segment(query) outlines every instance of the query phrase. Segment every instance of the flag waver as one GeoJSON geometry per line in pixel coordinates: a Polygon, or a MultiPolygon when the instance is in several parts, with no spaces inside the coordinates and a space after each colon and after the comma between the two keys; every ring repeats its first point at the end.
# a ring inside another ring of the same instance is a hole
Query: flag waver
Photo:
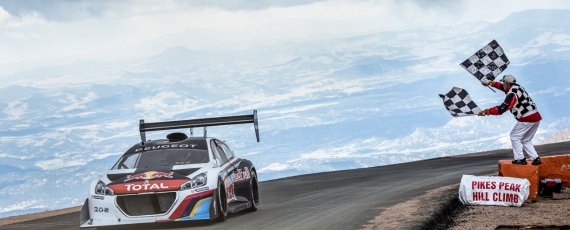
{"type": "Polygon", "coordinates": [[[450,114],[455,117],[470,116],[480,114],[481,110],[471,99],[468,92],[461,88],[455,87],[446,94],[439,94],[443,101],[444,105],[450,114]]]}
{"type": "Polygon", "coordinates": [[[483,83],[482,79],[486,78],[489,80],[493,80],[498,77],[500,73],[504,71],[510,63],[501,46],[497,42],[496,40],[493,40],[466,60],[460,64],[461,66],[483,83]]]}

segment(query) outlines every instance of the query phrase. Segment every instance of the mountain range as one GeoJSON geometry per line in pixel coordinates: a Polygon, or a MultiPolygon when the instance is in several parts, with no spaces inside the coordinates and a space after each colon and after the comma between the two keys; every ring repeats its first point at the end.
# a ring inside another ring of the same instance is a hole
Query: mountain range
{"type": "MultiPolygon", "coordinates": [[[[0,181],[0,217],[81,205],[85,198],[90,180],[110,168],[122,153],[139,141],[138,123],[141,118],[149,122],[248,114],[257,109],[259,117],[261,142],[257,144],[252,125],[210,127],[207,134],[226,141],[238,156],[252,160],[256,166],[262,181],[303,174],[377,166],[510,147],[509,133],[516,121],[510,113],[502,116],[453,118],[445,109],[438,94],[446,93],[455,86],[466,89],[481,109],[497,105],[505,99],[502,92],[495,93],[484,87],[458,64],[491,41],[496,39],[512,62],[503,74],[513,74],[536,103],[543,118],[534,143],[539,143],[550,135],[570,128],[569,104],[570,80],[570,10],[532,10],[513,14],[496,23],[474,22],[450,26],[377,33],[357,36],[261,45],[229,51],[206,51],[190,50],[184,47],[172,47],[153,57],[119,62],[79,60],[68,65],[34,69],[3,77],[0,83],[0,181]]],[[[147,133],[149,139],[164,138],[168,132],[147,133]]],[[[198,129],[194,135],[203,135],[198,129]]]]}

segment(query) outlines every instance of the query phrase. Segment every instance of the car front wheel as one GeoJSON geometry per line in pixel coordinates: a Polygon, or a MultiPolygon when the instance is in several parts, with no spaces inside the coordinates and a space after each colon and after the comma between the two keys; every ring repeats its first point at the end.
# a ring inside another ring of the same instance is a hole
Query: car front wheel
{"type": "Polygon", "coordinates": [[[259,195],[258,182],[257,177],[255,171],[252,171],[251,173],[250,186],[250,195],[251,207],[247,210],[252,212],[257,210],[259,205],[259,195]]]}
{"type": "Polygon", "coordinates": [[[226,196],[225,187],[222,181],[220,180],[219,179],[217,191],[217,195],[216,200],[217,198],[218,207],[217,207],[219,211],[218,214],[217,221],[222,222],[226,220],[227,216],[227,201],[226,196]]]}

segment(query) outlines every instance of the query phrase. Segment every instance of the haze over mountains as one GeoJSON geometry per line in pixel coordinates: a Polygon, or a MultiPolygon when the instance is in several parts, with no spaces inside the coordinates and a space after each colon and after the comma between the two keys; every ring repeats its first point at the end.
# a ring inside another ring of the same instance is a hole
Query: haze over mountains
{"type": "MultiPolygon", "coordinates": [[[[302,174],[385,165],[423,159],[510,147],[509,133],[515,122],[512,116],[452,118],[443,106],[438,94],[447,92],[454,86],[465,88],[480,107],[487,108],[503,102],[504,94],[488,90],[458,64],[495,38],[512,62],[503,74],[513,74],[535,101],[544,119],[535,138],[536,144],[552,133],[570,128],[570,77],[570,10],[534,10],[516,13],[496,23],[477,22],[445,27],[436,27],[303,42],[281,43],[226,52],[206,52],[173,47],[149,59],[120,62],[78,61],[69,65],[31,70],[3,78],[0,84],[0,172],[0,217],[81,205],[85,198],[90,180],[110,168],[122,153],[139,141],[138,122],[143,119],[148,122],[246,114],[258,109],[261,141],[256,143],[252,125],[208,127],[208,134],[226,141],[238,156],[252,160],[256,165],[261,181],[302,174]]],[[[149,139],[163,138],[168,132],[146,133],[149,139]]]]}

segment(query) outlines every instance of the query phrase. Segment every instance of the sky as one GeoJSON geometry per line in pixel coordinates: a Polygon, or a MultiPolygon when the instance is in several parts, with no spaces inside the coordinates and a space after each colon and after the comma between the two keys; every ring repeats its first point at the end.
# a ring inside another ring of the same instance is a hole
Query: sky
{"type": "Polygon", "coordinates": [[[24,1],[12,0],[0,0],[0,76],[5,78],[20,71],[41,67],[64,65],[80,60],[117,61],[144,58],[158,54],[169,47],[182,46],[195,50],[223,50],[240,49],[259,44],[275,44],[280,42],[310,40],[344,37],[378,32],[404,30],[422,27],[451,25],[475,21],[497,22],[512,13],[532,9],[570,9],[570,0],[545,0],[541,1],[519,0],[506,0],[502,1],[486,0],[472,1],[452,0],[315,0],[311,1],[291,0],[227,0],[217,1],[203,0],[189,1],[167,0],[129,0],[121,1],[99,0],[61,0],[57,1],[31,0],[24,1]]]}

